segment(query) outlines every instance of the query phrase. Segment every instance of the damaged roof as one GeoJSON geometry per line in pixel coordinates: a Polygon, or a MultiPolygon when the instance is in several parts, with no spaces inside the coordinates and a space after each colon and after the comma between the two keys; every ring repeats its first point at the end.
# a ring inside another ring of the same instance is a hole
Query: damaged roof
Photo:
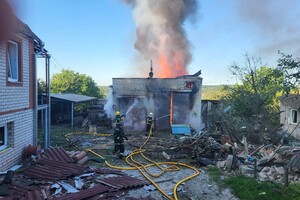
{"type": "Polygon", "coordinates": [[[279,100],[282,101],[280,102],[286,106],[293,108],[300,108],[300,95],[296,94],[291,94],[287,95],[284,95],[280,97],[279,96],[279,100]]]}
{"type": "Polygon", "coordinates": [[[96,100],[97,99],[96,97],[92,97],[84,95],[75,94],[69,93],[63,93],[59,94],[50,94],[51,98],[55,98],[58,99],[72,102],[77,103],[85,102],[90,101],[96,100]]]}

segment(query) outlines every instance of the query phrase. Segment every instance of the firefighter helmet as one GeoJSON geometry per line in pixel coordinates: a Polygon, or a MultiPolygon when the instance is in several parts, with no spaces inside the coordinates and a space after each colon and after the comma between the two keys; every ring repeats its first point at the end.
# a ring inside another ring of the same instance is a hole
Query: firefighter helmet
{"type": "Polygon", "coordinates": [[[117,110],[116,115],[120,115],[120,111],[118,111],[117,110]]]}

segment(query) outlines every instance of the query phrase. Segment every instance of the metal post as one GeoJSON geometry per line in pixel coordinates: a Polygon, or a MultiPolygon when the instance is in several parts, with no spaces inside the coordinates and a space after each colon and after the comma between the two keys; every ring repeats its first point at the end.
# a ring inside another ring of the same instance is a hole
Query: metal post
{"type": "Polygon", "coordinates": [[[254,162],[254,178],[257,178],[257,161],[255,157],[254,162]]]}
{"type": "Polygon", "coordinates": [[[34,57],[34,90],[35,88],[34,93],[35,100],[34,105],[34,130],[33,143],[36,147],[38,144],[38,108],[38,92],[37,75],[37,58],[38,54],[35,54],[34,57]]]}
{"type": "Polygon", "coordinates": [[[289,174],[289,168],[287,167],[285,167],[285,186],[288,187],[289,183],[289,177],[288,172],[289,174]]]}
{"type": "Polygon", "coordinates": [[[50,144],[51,132],[50,133],[51,126],[51,103],[50,88],[50,60],[51,56],[49,55],[47,55],[47,59],[48,71],[47,69],[48,75],[48,114],[47,112],[48,120],[48,145],[50,148],[50,144]]]}
{"type": "Polygon", "coordinates": [[[72,101],[71,106],[71,126],[73,129],[74,123],[74,104],[72,101]]]}
{"type": "Polygon", "coordinates": [[[51,111],[50,108],[51,104],[50,89],[50,56],[48,55],[47,54],[45,59],[46,69],[46,85],[47,89],[46,93],[47,103],[47,108],[45,110],[45,116],[46,114],[45,121],[45,130],[44,134],[45,142],[45,148],[49,148],[50,146],[50,115],[51,111]]]}
{"type": "Polygon", "coordinates": [[[50,147],[48,145],[48,132],[47,134],[48,128],[48,122],[47,124],[48,117],[47,112],[47,108],[46,108],[42,110],[44,120],[43,121],[45,122],[44,127],[44,132],[43,130],[44,134],[44,147],[46,148],[50,147]]]}

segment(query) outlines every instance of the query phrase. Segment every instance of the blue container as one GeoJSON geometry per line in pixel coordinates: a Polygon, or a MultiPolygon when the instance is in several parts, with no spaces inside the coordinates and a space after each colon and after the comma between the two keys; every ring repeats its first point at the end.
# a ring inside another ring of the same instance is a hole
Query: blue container
{"type": "Polygon", "coordinates": [[[174,124],[171,126],[172,130],[172,134],[175,135],[191,135],[191,130],[189,125],[183,124],[174,124]]]}

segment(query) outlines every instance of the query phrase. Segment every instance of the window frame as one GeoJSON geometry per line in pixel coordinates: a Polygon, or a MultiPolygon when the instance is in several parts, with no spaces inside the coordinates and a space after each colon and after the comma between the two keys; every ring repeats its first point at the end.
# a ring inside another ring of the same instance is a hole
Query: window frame
{"type": "Polygon", "coordinates": [[[290,123],[295,125],[299,123],[299,120],[298,117],[299,119],[298,114],[298,109],[291,109],[291,122],[290,123]],[[293,111],[296,112],[296,117],[297,121],[295,123],[294,120],[293,115],[293,111]]]}
{"type": "Polygon", "coordinates": [[[23,54],[22,50],[23,50],[22,42],[22,38],[18,37],[17,35],[13,35],[12,37],[7,40],[6,45],[6,72],[7,70],[6,77],[6,85],[9,86],[23,86],[23,57],[22,53],[23,54]],[[17,54],[18,64],[17,75],[18,79],[16,80],[10,78],[9,75],[9,70],[10,66],[9,61],[9,53],[8,48],[9,50],[9,44],[16,44],[17,46],[17,50],[18,56],[17,54]]]}
{"type": "Polygon", "coordinates": [[[8,133],[7,124],[3,125],[0,125],[0,127],[3,127],[4,129],[4,144],[0,146],[0,151],[4,150],[4,149],[8,148],[8,133]]]}
{"type": "Polygon", "coordinates": [[[17,69],[16,76],[17,74],[17,79],[12,79],[14,78],[9,77],[9,72],[8,75],[8,81],[14,83],[18,83],[19,81],[19,71],[20,69],[19,56],[20,58],[19,53],[19,43],[16,42],[11,40],[8,40],[7,50],[8,62],[8,70],[11,71],[12,71],[11,68],[10,60],[9,49],[9,45],[13,44],[14,45],[16,46],[16,54],[17,64],[16,69],[17,67],[16,71],[17,69]]]}

